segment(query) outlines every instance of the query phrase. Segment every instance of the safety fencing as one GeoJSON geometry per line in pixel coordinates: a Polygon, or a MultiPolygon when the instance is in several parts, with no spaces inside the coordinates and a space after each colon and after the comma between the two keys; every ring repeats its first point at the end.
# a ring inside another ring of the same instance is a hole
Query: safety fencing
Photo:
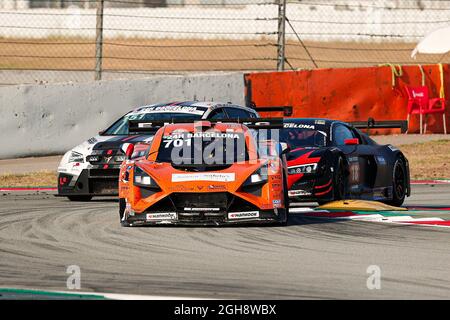
{"type": "Polygon", "coordinates": [[[370,66],[385,63],[404,64],[450,62],[450,55],[420,56],[414,61],[409,55],[419,40],[429,32],[450,23],[450,1],[416,0],[393,1],[387,0],[205,0],[1,0],[0,5],[0,85],[27,83],[36,83],[140,78],[155,74],[183,74],[191,72],[244,71],[265,71],[370,66]]]}

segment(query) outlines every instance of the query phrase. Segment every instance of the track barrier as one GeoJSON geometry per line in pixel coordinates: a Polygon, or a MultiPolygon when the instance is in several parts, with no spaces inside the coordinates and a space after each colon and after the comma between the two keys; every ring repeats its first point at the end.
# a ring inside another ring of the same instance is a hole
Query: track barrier
{"type": "MultiPolygon", "coordinates": [[[[307,117],[330,118],[350,122],[365,121],[369,118],[380,120],[407,120],[407,105],[408,97],[404,86],[419,86],[423,84],[429,88],[430,98],[445,97],[450,93],[450,68],[449,64],[423,65],[397,65],[389,64],[375,67],[307,70],[282,72],[251,73],[245,74],[246,98],[247,105],[253,103],[257,106],[268,106],[273,105],[292,106],[292,117],[307,117]]],[[[441,115],[429,115],[427,132],[434,133],[440,133],[444,132],[441,115]]],[[[419,133],[419,117],[411,116],[408,133],[419,133]]],[[[270,110],[265,113],[263,108],[258,109],[262,117],[275,117],[284,116],[281,109],[279,114],[270,110]]],[[[399,129],[378,129],[370,133],[399,133],[399,129]]],[[[446,111],[446,119],[450,121],[450,111],[446,111]]]]}

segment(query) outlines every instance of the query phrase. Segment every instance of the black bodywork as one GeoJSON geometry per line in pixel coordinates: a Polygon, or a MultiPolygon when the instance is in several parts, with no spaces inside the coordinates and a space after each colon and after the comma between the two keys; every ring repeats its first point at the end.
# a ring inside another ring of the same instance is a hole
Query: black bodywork
{"type": "Polygon", "coordinates": [[[285,119],[283,129],[280,135],[280,140],[288,144],[290,151],[287,156],[288,166],[288,180],[289,196],[292,201],[316,201],[320,203],[343,199],[361,199],[382,201],[394,205],[402,205],[405,196],[410,196],[410,178],[408,161],[402,152],[391,145],[379,145],[367,135],[350,124],[339,121],[320,119],[285,119]],[[345,144],[347,139],[357,139],[357,144],[345,144]]]}

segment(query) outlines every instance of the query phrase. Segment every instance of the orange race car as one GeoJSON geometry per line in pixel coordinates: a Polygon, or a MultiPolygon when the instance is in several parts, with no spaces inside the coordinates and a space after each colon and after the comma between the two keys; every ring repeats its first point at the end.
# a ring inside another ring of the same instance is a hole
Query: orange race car
{"type": "MultiPolygon", "coordinates": [[[[243,223],[275,223],[286,224],[288,217],[287,172],[284,155],[278,142],[271,141],[257,141],[252,126],[263,129],[264,125],[272,128],[277,125],[258,122],[254,118],[250,124],[213,122],[207,121],[163,125],[157,132],[151,144],[123,144],[122,149],[128,158],[122,163],[119,178],[119,209],[121,225],[126,226],[165,224],[184,224],[213,225],[243,223]]],[[[130,126],[145,129],[156,123],[142,123],[138,121],[130,121],[130,126]]],[[[280,120],[279,127],[283,128],[280,120]]]]}

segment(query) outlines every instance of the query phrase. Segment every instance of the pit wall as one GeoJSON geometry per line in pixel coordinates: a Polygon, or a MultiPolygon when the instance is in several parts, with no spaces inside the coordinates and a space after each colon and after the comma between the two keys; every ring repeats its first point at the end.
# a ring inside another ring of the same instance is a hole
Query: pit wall
{"type": "MultiPolygon", "coordinates": [[[[293,106],[293,117],[310,117],[329,118],[347,121],[363,121],[371,117],[377,120],[407,120],[407,103],[408,99],[405,86],[420,86],[422,82],[422,73],[418,65],[402,66],[400,71],[399,66],[385,66],[361,68],[327,69],[286,72],[253,73],[245,75],[247,100],[252,101],[258,106],[293,106]]],[[[441,76],[439,64],[423,66],[425,85],[430,89],[430,98],[436,98],[440,96],[441,84],[441,76]]],[[[450,114],[449,106],[450,88],[450,65],[443,65],[444,91],[446,99],[447,109],[446,114],[447,128],[449,132],[450,114]]],[[[427,133],[443,133],[442,115],[429,115],[427,133]]],[[[409,127],[409,133],[419,133],[419,115],[412,115],[409,127]]],[[[259,112],[263,116],[282,116],[282,113],[271,113],[259,112]]]]}
{"type": "Polygon", "coordinates": [[[74,84],[11,86],[0,88],[0,124],[1,138],[0,159],[40,155],[61,154],[96,134],[124,114],[136,107],[153,103],[190,100],[211,100],[244,104],[244,83],[242,73],[231,73],[227,74],[184,76],[162,76],[139,80],[127,80],[103,81],[80,84],[74,84]]]}

